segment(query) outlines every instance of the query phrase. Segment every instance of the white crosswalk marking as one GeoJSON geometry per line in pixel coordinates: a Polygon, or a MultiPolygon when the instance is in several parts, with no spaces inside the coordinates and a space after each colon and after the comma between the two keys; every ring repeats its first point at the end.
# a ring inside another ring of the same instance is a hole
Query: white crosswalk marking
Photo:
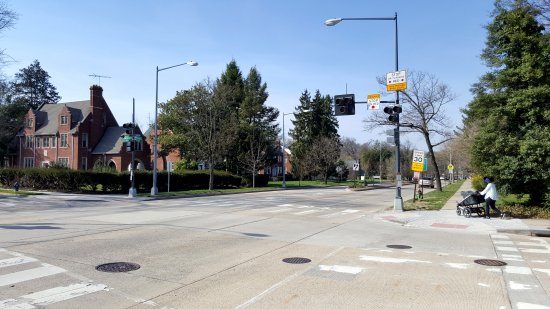
{"type": "Polygon", "coordinates": [[[36,259],[30,257],[22,256],[18,256],[18,257],[0,260],[0,268],[8,267],[37,261],[36,259]]]}
{"type": "Polygon", "coordinates": [[[0,287],[17,283],[57,274],[62,273],[67,271],[62,268],[49,264],[43,263],[41,267],[17,272],[0,276],[0,287]]]}
{"type": "MultiPolygon", "coordinates": [[[[107,291],[111,290],[104,284],[95,284],[90,282],[85,282],[77,283],[66,286],[60,286],[40,291],[17,297],[0,300],[0,309],[33,309],[67,300],[81,296],[101,291],[107,291]]],[[[22,282],[46,277],[67,272],[67,270],[50,264],[42,263],[38,260],[34,258],[26,256],[20,253],[8,251],[0,247],[0,252],[11,255],[16,257],[0,260],[0,267],[6,270],[10,267],[28,263],[40,263],[40,267],[5,274],[0,276],[0,287],[8,286],[22,282]]],[[[84,278],[80,280],[88,280],[84,278]]]]}
{"type": "Polygon", "coordinates": [[[80,283],[62,287],[58,287],[22,296],[21,298],[31,300],[31,304],[36,305],[47,305],[77,297],[107,289],[107,286],[102,284],[80,283]]]}

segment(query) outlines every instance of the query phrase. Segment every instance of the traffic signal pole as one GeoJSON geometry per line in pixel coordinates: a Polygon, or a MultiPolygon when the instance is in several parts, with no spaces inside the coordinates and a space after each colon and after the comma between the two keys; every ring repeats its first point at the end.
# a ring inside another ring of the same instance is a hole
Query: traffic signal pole
{"type": "Polygon", "coordinates": [[[135,98],[133,98],[133,111],[132,118],[131,135],[132,139],[131,140],[132,145],[131,154],[130,174],[131,182],[131,188],[129,189],[129,193],[128,197],[132,197],[130,198],[136,197],[137,193],[135,187],[135,176],[134,172],[135,152],[135,137],[134,133],[135,125],[135,98]]]}
{"type": "MultiPolygon", "coordinates": [[[[396,128],[394,137],[396,146],[396,195],[394,201],[394,211],[403,211],[403,202],[401,194],[402,182],[400,160],[401,162],[400,147],[400,129],[399,112],[397,118],[396,128]]],[[[395,72],[399,71],[398,56],[398,24],[397,13],[395,13],[395,72]]],[[[399,91],[396,91],[396,105],[400,107],[399,96],[399,91]]]]}

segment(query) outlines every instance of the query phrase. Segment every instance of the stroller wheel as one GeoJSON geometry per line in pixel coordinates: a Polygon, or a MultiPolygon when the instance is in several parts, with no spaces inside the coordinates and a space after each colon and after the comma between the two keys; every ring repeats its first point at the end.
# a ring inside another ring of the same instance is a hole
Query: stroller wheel
{"type": "Polygon", "coordinates": [[[471,217],[471,209],[469,208],[465,208],[464,211],[464,216],[468,218],[471,217]]]}
{"type": "Polygon", "coordinates": [[[457,206],[456,212],[458,216],[462,215],[462,213],[461,209],[457,206]]]}

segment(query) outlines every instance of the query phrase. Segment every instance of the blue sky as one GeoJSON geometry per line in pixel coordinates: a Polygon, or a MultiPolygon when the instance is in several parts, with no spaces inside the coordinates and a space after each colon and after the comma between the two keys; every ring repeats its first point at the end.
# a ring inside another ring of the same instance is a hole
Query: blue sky
{"type": "MultiPolygon", "coordinates": [[[[431,73],[450,86],[457,98],[447,109],[451,128],[461,123],[460,109],[472,99],[469,89],[487,69],[479,58],[486,39],[485,25],[489,23],[494,1],[486,0],[443,1],[429,0],[362,0],[338,1],[242,0],[134,1],[7,0],[8,6],[20,15],[15,28],[4,31],[0,38],[2,48],[17,61],[4,69],[3,73],[10,76],[38,59],[65,102],[89,99],[89,86],[97,82],[90,74],[107,75],[113,78],[100,80],[105,97],[120,124],[131,120],[131,101],[135,97],[137,122],[144,127],[154,118],[155,82],[155,66],[165,67],[193,60],[200,62],[198,67],[184,66],[159,72],[159,101],[170,99],[175,93],[207,78],[215,79],[224,71],[227,63],[234,58],[245,76],[252,66],[256,66],[268,86],[269,96],[267,104],[287,113],[294,111],[301,93],[306,89],[332,95],[346,93],[355,93],[357,100],[366,100],[366,95],[380,90],[375,78],[394,70],[394,21],[345,21],[334,27],[325,27],[324,20],[337,17],[392,17],[397,11],[399,23],[399,69],[425,71],[431,73]]],[[[365,132],[362,121],[369,114],[365,105],[358,105],[356,115],[340,118],[340,135],[354,138],[360,143],[384,138],[377,130],[365,132]]],[[[419,136],[404,137],[425,150],[419,136]]],[[[287,115],[285,126],[287,130],[292,126],[287,115]]]]}

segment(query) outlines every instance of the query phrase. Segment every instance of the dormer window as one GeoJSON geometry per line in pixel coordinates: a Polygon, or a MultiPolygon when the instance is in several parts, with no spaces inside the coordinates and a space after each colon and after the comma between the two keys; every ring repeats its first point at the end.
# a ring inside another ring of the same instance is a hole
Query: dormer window
{"type": "Polygon", "coordinates": [[[34,123],[34,118],[27,118],[26,121],[26,127],[28,127],[32,128],[34,123]]]}
{"type": "Polygon", "coordinates": [[[61,125],[65,125],[68,124],[68,116],[61,116],[60,119],[60,123],[61,125]]]}

